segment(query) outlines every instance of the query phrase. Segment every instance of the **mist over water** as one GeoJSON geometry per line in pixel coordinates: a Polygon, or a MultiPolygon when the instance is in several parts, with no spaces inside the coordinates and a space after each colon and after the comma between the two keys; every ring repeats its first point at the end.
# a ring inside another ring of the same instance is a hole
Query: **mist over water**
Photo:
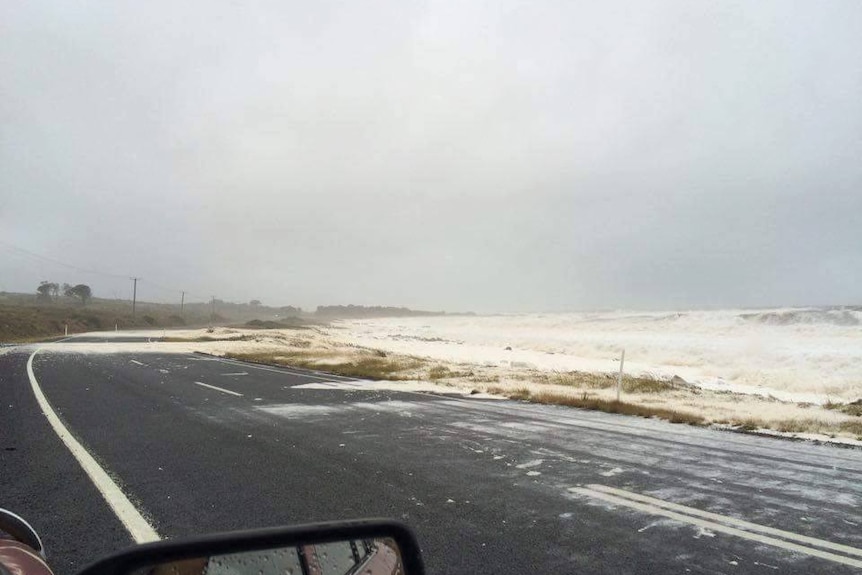
{"type": "Polygon", "coordinates": [[[491,316],[462,316],[354,321],[341,324],[363,341],[389,349],[450,360],[498,363],[523,362],[539,369],[616,372],[621,350],[626,349],[625,368],[628,373],[643,373],[663,377],[678,376],[712,389],[742,390],[800,401],[854,400],[862,397],[862,308],[851,308],[804,308],[670,312],[610,312],[543,314],[511,314],[491,316]]]}

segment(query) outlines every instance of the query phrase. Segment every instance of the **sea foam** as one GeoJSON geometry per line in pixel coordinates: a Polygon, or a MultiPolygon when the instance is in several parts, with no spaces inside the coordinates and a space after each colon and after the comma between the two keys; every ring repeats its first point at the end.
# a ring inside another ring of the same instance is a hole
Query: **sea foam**
{"type": "Polygon", "coordinates": [[[443,316],[343,321],[340,325],[362,344],[395,351],[451,361],[501,365],[525,365],[542,370],[568,371],[573,370],[614,372],[619,368],[620,350],[625,349],[625,372],[679,378],[712,389],[740,390],[800,401],[856,400],[862,397],[862,308],[834,307],[830,308],[805,308],[663,312],[608,312],[544,314],[510,314],[487,316],[443,316]]]}

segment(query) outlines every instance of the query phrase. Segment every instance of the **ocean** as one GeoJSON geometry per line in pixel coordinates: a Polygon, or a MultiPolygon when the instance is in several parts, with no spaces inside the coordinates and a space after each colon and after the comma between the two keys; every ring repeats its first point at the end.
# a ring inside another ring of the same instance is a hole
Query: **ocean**
{"type": "Polygon", "coordinates": [[[813,307],[776,309],[651,312],[626,311],[540,314],[506,314],[482,316],[442,316],[354,320],[338,322],[339,331],[359,344],[395,352],[464,363],[528,367],[540,370],[618,372],[621,353],[625,350],[624,368],[627,373],[665,378],[678,377],[705,388],[756,393],[801,402],[851,401],[862,398],[862,307],[813,307]]]}

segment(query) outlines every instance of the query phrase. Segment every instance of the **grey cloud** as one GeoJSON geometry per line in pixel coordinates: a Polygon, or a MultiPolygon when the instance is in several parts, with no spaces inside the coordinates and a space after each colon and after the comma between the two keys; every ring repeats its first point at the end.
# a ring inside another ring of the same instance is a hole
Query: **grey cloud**
{"type": "MultiPolygon", "coordinates": [[[[306,3],[264,2],[250,5],[221,2],[170,4],[28,2],[0,7],[0,119],[0,224],[5,242],[78,265],[143,276],[165,286],[231,299],[312,306],[329,303],[401,304],[434,309],[543,310],[594,307],[665,307],[853,303],[862,277],[859,227],[862,142],[862,42],[857,27],[862,11],[855,1],[812,4],[649,2],[442,3],[438,2],[306,3]]],[[[40,280],[67,273],[0,248],[0,289],[29,290],[40,280]]],[[[125,294],[127,281],[91,277],[96,294],[125,294]]],[[[175,297],[155,290],[153,298],[175,297]]]]}

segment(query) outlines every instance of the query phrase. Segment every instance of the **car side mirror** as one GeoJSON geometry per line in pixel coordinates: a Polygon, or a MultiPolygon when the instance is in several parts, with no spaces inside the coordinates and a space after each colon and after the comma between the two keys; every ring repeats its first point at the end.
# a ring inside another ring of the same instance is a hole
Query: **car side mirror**
{"type": "Polygon", "coordinates": [[[137,546],[102,559],[82,570],[78,575],[425,575],[418,543],[409,528],[398,522],[386,520],[359,520],[217,534],[193,539],[164,541],[137,546]]]}

